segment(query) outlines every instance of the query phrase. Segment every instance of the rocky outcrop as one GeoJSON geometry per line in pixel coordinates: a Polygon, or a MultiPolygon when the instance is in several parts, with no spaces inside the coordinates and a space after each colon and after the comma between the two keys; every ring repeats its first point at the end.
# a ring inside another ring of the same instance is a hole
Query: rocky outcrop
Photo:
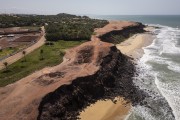
{"type": "Polygon", "coordinates": [[[112,30],[112,31],[99,36],[99,37],[102,41],[111,43],[118,44],[128,38],[135,34],[140,33],[146,32],[145,31],[144,29],[145,27],[146,26],[141,23],[137,23],[129,26],[127,26],[122,29],[118,29],[120,30],[116,29],[112,30]]]}
{"type": "MultiPolygon", "coordinates": [[[[129,58],[121,53],[114,45],[110,49],[109,53],[105,56],[103,56],[100,52],[98,58],[102,60],[98,60],[96,61],[100,63],[100,68],[95,74],[83,77],[76,78],[75,80],[72,80],[72,83],[68,85],[63,85],[61,86],[53,92],[50,93],[45,96],[42,100],[39,106],[39,115],[37,119],[40,120],[73,120],[77,119],[78,113],[84,109],[84,108],[100,99],[113,99],[118,96],[124,96],[127,101],[131,101],[133,105],[137,104],[138,103],[144,99],[145,94],[133,85],[132,78],[134,75],[135,69],[133,64],[129,58]]],[[[88,55],[84,55],[88,58],[90,56],[88,55]]],[[[90,49],[86,49],[87,51],[90,49]]]]}

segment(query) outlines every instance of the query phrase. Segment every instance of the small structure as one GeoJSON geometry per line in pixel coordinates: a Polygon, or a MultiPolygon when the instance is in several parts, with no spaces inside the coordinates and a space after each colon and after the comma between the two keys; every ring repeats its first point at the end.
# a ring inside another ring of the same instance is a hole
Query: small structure
{"type": "Polygon", "coordinates": [[[0,35],[0,38],[4,37],[0,35]]]}
{"type": "Polygon", "coordinates": [[[49,23],[45,23],[45,26],[49,25],[47,24],[49,23]]]}
{"type": "Polygon", "coordinates": [[[13,34],[9,34],[9,35],[6,36],[8,37],[14,37],[14,35],[13,34]]]}
{"type": "Polygon", "coordinates": [[[33,23],[33,26],[36,26],[36,23],[33,23]]]}

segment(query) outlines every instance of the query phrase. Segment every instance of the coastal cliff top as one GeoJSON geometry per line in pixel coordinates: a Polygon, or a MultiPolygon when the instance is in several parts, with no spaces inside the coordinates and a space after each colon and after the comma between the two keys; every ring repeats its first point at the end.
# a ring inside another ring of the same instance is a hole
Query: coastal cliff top
{"type": "MultiPolygon", "coordinates": [[[[91,41],[84,43],[77,47],[67,50],[64,59],[63,63],[53,67],[48,67],[34,73],[22,79],[15,83],[2,88],[0,88],[1,97],[0,102],[0,114],[4,114],[0,119],[12,119],[17,120],[21,119],[30,118],[35,119],[38,114],[38,107],[41,101],[42,97],[51,92],[55,90],[61,86],[65,84],[71,84],[73,80],[77,78],[92,75],[97,72],[100,68],[100,64],[102,63],[103,57],[107,56],[111,50],[113,44],[101,41],[96,35],[92,35],[91,41]],[[27,114],[27,110],[29,110],[28,112],[27,114]]],[[[112,21],[103,28],[98,29],[97,28],[95,32],[99,35],[109,32],[113,30],[121,30],[125,27],[135,25],[137,24],[133,22],[119,21],[112,21]]]]}
{"type": "Polygon", "coordinates": [[[109,21],[109,24],[108,24],[102,28],[99,28],[95,30],[96,36],[98,37],[110,32],[116,30],[122,30],[122,29],[130,26],[134,26],[139,25],[135,22],[127,21],[109,21]]]}
{"type": "Polygon", "coordinates": [[[67,84],[71,84],[73,80],[77,79],[75,78],[83,77],[95,74],[99,69],[102,58],[109,54],[110,49],[113,45],[109,43],[103,42],[101,42],[97,37],[97,40],[87,42],[77,47],[67,50],[63,63],[53,67],[48,67],[34,73],[20,80],[15,83],[2,88],[0,88],[0,114],[3,114],[3,116],[0,116],[1,119],[12,119],[16,120],[29,118],[32,119],[36,119],[38,114],[38,107],[40,103],[42,98],[47,94],[54,91],[55,90],[61,86],[67,84]],[[28,113],[27,112],[26,114],[27,110],[31,110],[28,113]]]}

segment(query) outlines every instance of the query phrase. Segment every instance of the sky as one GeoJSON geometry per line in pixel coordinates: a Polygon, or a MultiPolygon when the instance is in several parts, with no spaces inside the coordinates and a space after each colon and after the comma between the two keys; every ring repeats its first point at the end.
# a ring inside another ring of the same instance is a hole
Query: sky
{"type": "Polygon", "coordinates": [[[65,13],[81,15],[86,15],[90,14],[95,15],[180,15],[180,0],[0,0],[0,13],[13,13],[34,14],[52,14],[65,13]]]}

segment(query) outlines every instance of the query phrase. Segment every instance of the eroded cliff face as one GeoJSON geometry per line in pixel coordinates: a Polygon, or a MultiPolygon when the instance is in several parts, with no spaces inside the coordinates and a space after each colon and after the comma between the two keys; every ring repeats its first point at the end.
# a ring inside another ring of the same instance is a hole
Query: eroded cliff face
{"type": "Polygon", "coordinates": [[[115,29],[110,32],[104,34],[99,36],[99,37],[102,41],[111,43],[118,44],[128,38],[135,34],[140,33],[146,32],[145,31],[144,29],[145,27],[146,26],[141,23],[136,23],[133,25],[127,26],[122,29],[119,30],[115,28],[115,29]]]}
{"type": "Polygon", "coordinates": [[[100,68],[95,74],[83,77],[76,78],[76,79],[71,81],[73,82],[69,85],[63,85],[61,86],[53,92],[50,93],[45,96],[42,100],[39,107],[39,115],[37,119],[40,120],[58,120],[56,119],[65,120],[73,120],[77,119],[79,112],[89,105],[95,102],[100,99],[113,99],[118,96],[123,96],[126,100],[131,101],[133,105],[140,102],[144,99],[144,95],[142,91],[138,91],[140,90],[134,86],[132,81],[135,71],[134,65],[128,57],[122,54],[121,53],[115,46],[111,46],[110,49],[109,53],[105,56],[103,56],[100,52],[98,55],[97,64],[99,63],[100,64],[100,68]]]}
{"type": "MultiPolygon", "coordinates": [[[[107,40],[109,39],[108,35],[112,31],[116,30],[120,31],[124,31],[124,27],[132,26],[136,26],[137,24],[133,22],[121,21],[120,22],[116,21],[117,22],[112,22],[103,28],[97,29],[96,32],[97,34],[92,36],[91,41],[86,42],[74,48],[67,50],[64,59],[63,63],[53,67],[48,67],[34,73],[24,78],[13,84],[0,89],[0,119],[5,120],[33,120],[37,119],[42,120],[54,120],[58,119],[63,120],[72,120],[76,119],[79,112],[92,103],[93,103],[100,99],[113,99],[117,96],[125,97],[126,100],[132,102],[133,106],[134,105],[141,102],[144,98],[144,93],[138,90],[133,84],[132,80],[135,73],[135,69],[131,59],[124,55],[112,44],[105,42],[101,42],[105,39],[100,40],[98,35],[107,35],[107,40]]],[[[130,28],[127,34],[130,34],[132,28],[130,28]]]]}

